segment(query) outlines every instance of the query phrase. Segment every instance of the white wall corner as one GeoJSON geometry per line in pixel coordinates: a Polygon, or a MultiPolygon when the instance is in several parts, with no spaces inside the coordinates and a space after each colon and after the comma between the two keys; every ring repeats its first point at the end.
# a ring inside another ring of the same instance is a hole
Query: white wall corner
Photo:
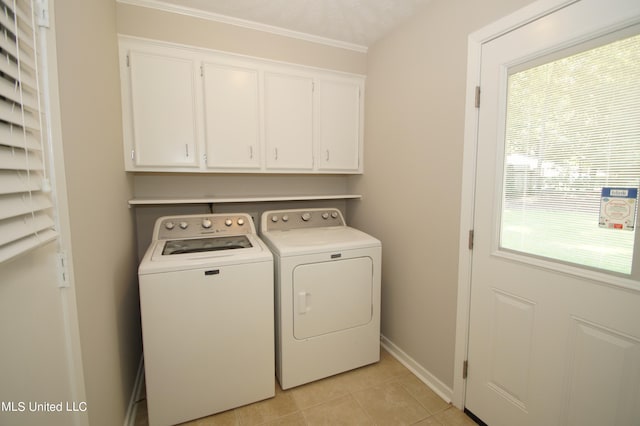
{"type": "Polygon", "coordinates": [[[450,388],[411,357],[391,341],[381,334],[380,338],[382,347],[390,353],[395,358],[415,375],[433,391],[447,403],[451,403],[453,390],[450,388]]]}
{"type": "Polygon", "coordinates": [[[136,377],[130,398],[124,422],[124,426],[134,426],[136,423],[137,410],[142,398],[144,387],[144,359],[142,354],[141,356],[137,372],[136,377]]]}

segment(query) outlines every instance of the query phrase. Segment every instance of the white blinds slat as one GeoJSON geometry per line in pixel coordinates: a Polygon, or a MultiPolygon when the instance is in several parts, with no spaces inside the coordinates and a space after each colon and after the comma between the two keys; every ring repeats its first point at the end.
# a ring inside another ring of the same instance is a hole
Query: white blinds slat
{"type": "Polygon", "coordinates": [[[48,215],[43,212],[38,212],[34,215],[27,215],[19,217],[15,217],[1,221],[0,222],[0,246],[9,244],[13,241],[17,240],[46,229],[53,227],[54,224],[52,219],[48,215]]]}
{"type": "Polygon", "coordinates": [[[41,177],[34,173],[27,174],[16,170],[0,170],[0,195],[23,193],[35,192],[39,190],[41,186],[41,177]]]}
{"type": "Polygon", "coordinates": [[[34,130],[39,128],[39,123],[35,116],[26,109],[24,118],[20,109],[15,107],[17,106],[10,102],[0,102],[0,120],[18,125],[25,126],[30,129],[34,130]]]}
{"type": "Polygon", "coordinates": [[[3,209],[0,213],[0,220],[8,219],[9,218],[24,215],[33,211],[45,210],[52,207],[50,198],[43,194],[38,193],[30,197],[24,194],[15,194],[3,196],[0,196],[0,203],[3,207],[3,209]]]}
{"type": "Polygon", "coordinates": [[[12,28],[14,27],[14,23],[12,20],[7,14],[3,13],[3,11],[1,7],[0,8],[0,26],[4,27],[5,28],[12,28]]]}
{"type": "Polygon", "coordinates": [[[37,171],[42,170],[42,162],[40,158],[33,153],[17,148],[6,148],[0,146],[0,169],[5,170],[32,170],[37,171]]]}
{"type": "Polygon", "coordinates": [[[0,72],[10,77],[14,80],[18,80],[19,78],[18,70],[18,66],[15,62],[8,59],[4,54],[0,54],[0,72]]]}
{"type": "Polygon", "coordinates": [[[18,48],[15,41],[12,37],[12,33],[13,27],[9,30],[5,29],[0,34],[0,47],[5,53],[9,53],[13,58],[17,57],[18,48]]]}
{"type": "Polygon", "coordinates": [[[15,85],[5,79],[0,79],[0,96],[4,97],[16,103],[21,103],[25,106],[31,110],[38,110],[37,100],[33,93],[23,91],[22,95],[15,85]]]}
{"type": "Polygon", "coordinates": [[[41,147],[37,135],[31,132],[23,133],[21,128],[13,126],[13,127],[5,123],[0,122],[0,145],[15,147],[25,148],[30,150],[39,151],[41,147]]]}
{"type": "Polygon", "coordinates": [[[10,260],[23,253],[27,252],[54,240],[57,238],[57,232],[47,229],[35,234],[18,240],[8,245],[0,246],[0,263],[10,260]]]}

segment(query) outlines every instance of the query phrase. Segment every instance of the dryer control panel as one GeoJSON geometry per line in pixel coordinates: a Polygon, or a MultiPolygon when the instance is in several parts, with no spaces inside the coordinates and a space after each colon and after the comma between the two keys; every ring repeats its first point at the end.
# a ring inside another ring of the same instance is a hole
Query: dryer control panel
{"type": "Polygon", "coordinates": [[[341,211],[336,208],[317,208],[315,209],[296,209],[267,211],[262,214],[261,221],[261,228],[263,232],[267,231],[284,230],[304,228],[330,227],[337,226],[347,226],[341,211]]]}

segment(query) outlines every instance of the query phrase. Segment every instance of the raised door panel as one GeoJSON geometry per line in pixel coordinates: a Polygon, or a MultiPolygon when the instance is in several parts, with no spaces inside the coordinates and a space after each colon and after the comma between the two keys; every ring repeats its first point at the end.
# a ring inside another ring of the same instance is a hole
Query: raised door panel
{"type": "Polygon", "coordinates": [[[260,119],[258,70],[219,64],[204,63],[203,68],[205,116],[205,134],[207,154],[207,166],[211,168],[243,168],[251,169],[260,167],[260,119]]]}
{"type": "Polygon", "coordinates": [[[197,139],[198,131],[196,97],[196,84],[193,60],[154,53],[131,51],[129,55],[130,66],[131,122],[133,142],[131,155],[134,167],[198,167],[197,148],[197,139]]]}
{"type": "Polygon", "coordinates": [[[313,166],[313,79],[309,77],[266,72],[264,78],[265,106],[264,105],[266,149],[266,166],[270,169],[297,170],[311,170],[313,166]]]}
{"type": "Polygon", "coordinates": [[[335,81],[321,80],[318,85],[318,118],[317,133],[319,149],[318,156],[318,169],[328,171],[347,171],[351,172],[360,170],[361,134],[361,85],[354,81],[335,81]]]}

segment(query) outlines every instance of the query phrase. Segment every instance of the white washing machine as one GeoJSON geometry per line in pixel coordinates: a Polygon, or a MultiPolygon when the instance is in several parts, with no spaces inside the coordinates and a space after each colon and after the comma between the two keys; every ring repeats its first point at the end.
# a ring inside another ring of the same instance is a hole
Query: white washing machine
{"type": "Polygon", "coordinates": [[[273,257],[266,245],[258,238],[253,221],[248,214],[209,214],[158,218],[155,224],[152,242],[139,266],[139,280],[148,413],[150,425],[170,425],[212,414],[275,396],[274,352],[274,313],[273,257]]]}
{"type": "Polygon", "coordinates": [[[276,319],[276,374],[282,388],[286,389],[379,361],[380,357],[380,314],[381,242],[366,233],[347,226],[339,209],[269,210],[261,216],[261,236],[274,254],[276,319]]]}

